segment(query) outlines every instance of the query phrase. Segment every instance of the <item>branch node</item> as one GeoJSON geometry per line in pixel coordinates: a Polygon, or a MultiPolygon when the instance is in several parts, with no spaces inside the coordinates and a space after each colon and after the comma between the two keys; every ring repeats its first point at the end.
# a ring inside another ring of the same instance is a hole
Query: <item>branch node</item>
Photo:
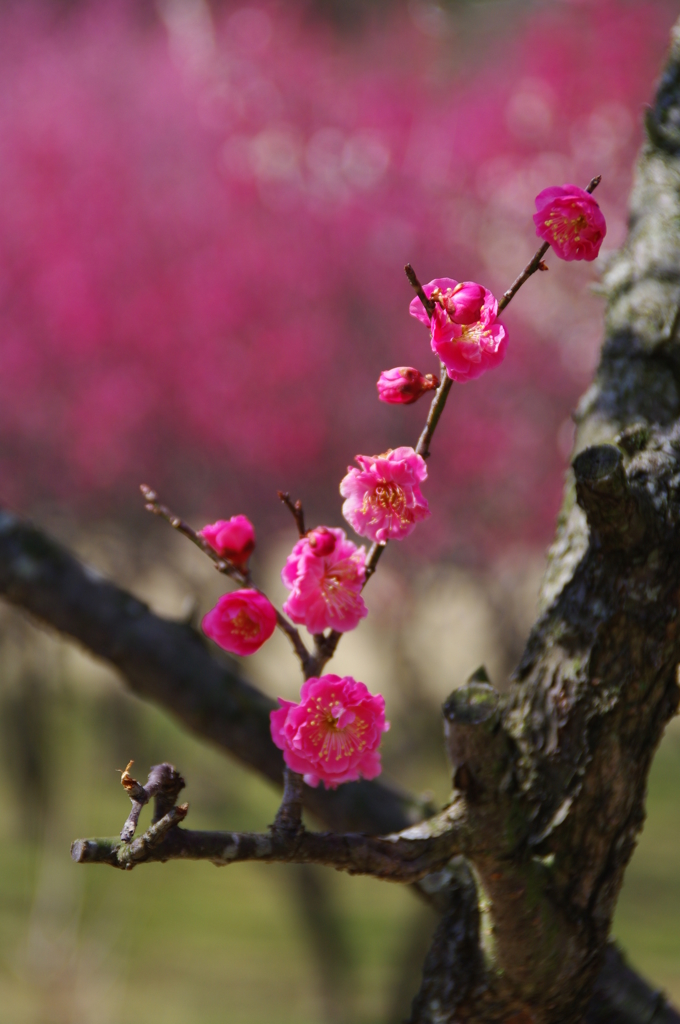
{"type": "Polygon", "coordinates": [[[630,548],[641,541],[646,531],[646,525],[637,501],[630,491],[623,465],[623,457],[621,451],[613,445],[606,444],[587,448],[578,455],[573,463],[576,485],[577,501],[585,513],[592,533],[601,546],[607,548],[630,548]]]}
{"type": "Polygon", "coordinates": [[[487,788],[492,776],[496,775],[501,753],[502,735],[497,728],[499,720],[499,694],[489,682],[486,671],[482,665],[465,685],[453,691],[443,706],[445,723],[444,728],[449,756],[453,771],[454,787],[474,800],[487,788]]]}
{"type": "Polygon", "coordinates": [[[184,788],[185,782],[180,773],[169,762],[153,766],[150,770],[146,786],[142,787],[140,783],[130,775],[129,770],[134,762],[130,761],[121,775],[121,783],[128,793],[132,803],[132,808],[120,834],[121,841],[126,844],[131,842],[137,827],[142,807],[154,796],[155,804],[152,825],[164,818],[174,807],[180,791],[184,788]]]}

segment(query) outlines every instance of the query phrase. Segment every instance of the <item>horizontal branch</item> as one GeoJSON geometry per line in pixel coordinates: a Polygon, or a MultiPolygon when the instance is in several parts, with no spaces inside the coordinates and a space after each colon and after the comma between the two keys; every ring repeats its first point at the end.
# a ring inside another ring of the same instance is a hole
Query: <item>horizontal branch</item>
{"type": "Polygon", "coordinates": [[[443,869],[454,854],[460,853],[467,844],[466,819],[459,803],[436,817],[404,831],[379,838],[356,833],[321,833],[272,827],[268,833],[251,833],[220,831],[192,831],[174,826],[187,815],[187,804],[176,808],[130,844],[115,838],[80,839],[74,842],[71,849],[72,859],[78,863],[102,863],[128,870],[140,863],[181,859],[208,860],[219,866],[245,861],[274,862],[327,865],[354,874],[362,874],[401,883],[414,883],[428,874],[443,869]]]}

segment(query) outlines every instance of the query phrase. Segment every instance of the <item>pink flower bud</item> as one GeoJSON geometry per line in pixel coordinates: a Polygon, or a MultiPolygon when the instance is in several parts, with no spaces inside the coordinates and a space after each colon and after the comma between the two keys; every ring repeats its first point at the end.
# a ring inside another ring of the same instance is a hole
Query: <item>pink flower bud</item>
{"type": "Polygon", "coordinates": [[[427,297],[435,299],[436,305],[431,320],[424,308],[420,298],[415,298],[410,305],[410,314],[430,326],[432,348],[446,366],[448,376],[455,381],[464,382],[473,379],[503,362],[507,345],[507,330],[497,319],[498,302],[490,291],[473,282],[459,283],[452,279],[445,278],[432,280],[423,289],[427,297]]]}
{"type": "Polygon", "coordinates": [[[345,782],[375,778],[381,771],[379,748],[382,734],[390,728],[385,719],[385,704],[382,696],[370,694],[366,686],[352,678],[329,674],[308,680],[302,685],[300,704],[279,698],[280,709],[270,713],[271,732],[274,743],[283,751],[284,761],[290,769],[303,774],[306,784],[316,787],[322,780],[326,787],[332,789],[345,782]]]}
{"type": "Polygon", "coordinates": [[[573,184],[566,184],[562,187],[555,186],[545,189],[535,199],[537,213],[533,216],[537,236],[550,243],[557,256],[565,261],[580,260],[593,261],[597,256],[606,233],[606,222],[598,204],[589,193],[573,184]]]}
{"type": "Polygon", "coordinates": [[[212,524],[206,526],[198,533],[220,556],[239,566],[245,566],[255,546],[255,532],[252,524],[245,515],[236,515],[227,520],[219,520],[212,524]]]}
{"type": "Polygon", "coordinates": [[[249,655],[254,653],[271,637],[277,622],[276,611],[266,596],[254,589],[244,589],[222,596],[215,607],[203,617],[202,626],[204,633],[226,651],[240,655],[249,655]]]}
{"type": "Polygon", "coordinates": [[[381,373],[377,384],[378,394],[381,401],[392,404],[412,404],[425,393],[440,386],[438,378],[431,374],[423,375],[416,369],[412,367],[397,367],[381,373]]]}
{"type": "Polygon", "coordinates": [[[323,557],[332,554],[335,549],[338,538],[335,534],[339,531],[333,531],[325,527],[320,527],[310,531],[307,535],[307,541],[312,553],[317,557],[323,557]]]}
{"type": "Polygon", "coordinates": [[[357,533],[376,542],[382,542],[392,539],[403,539],[411,533],[417,522],[430,516],[429,505],[420,490],[420,482],[427,478],[427,468],[423,458],[410,447],[401,447],[374,457],[359,455],[355,457],[361,468],[348,467],[348,473],[340,483],[340,494],[346,498],[342,509],[343,515],[357,533]]]}
{"type": "Polygon", "coordinates": [[[368,613],[361,594],[365,578],[365,550],[348,540],[342,529],[320,527],[297,542],[282,571],[282,580],[291,593],[282,608],[295,623],[304,625],[314,635],[328,628],[343,632],[353,630],[368,613]]]}

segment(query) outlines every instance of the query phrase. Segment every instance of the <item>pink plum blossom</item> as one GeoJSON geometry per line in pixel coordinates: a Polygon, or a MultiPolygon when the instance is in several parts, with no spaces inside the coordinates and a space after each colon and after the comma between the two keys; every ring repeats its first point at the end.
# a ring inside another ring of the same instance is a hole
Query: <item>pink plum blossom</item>
{"type": "Polygon", "coordinates": [[[245,515],[236,515],[227,520],[219,520],[212,524],[207,525],[198,533],[220,556],[239,566],[245,565],[255,546],[255,532],[252,524],[245,515]]]}
{"type": "Polygon", "coordinates": [[[271,636],[276,626],[277,618],[276,611],[266,596],[254,589],[242,589],[221,597],[214,608],[203,617],[202,626],[204,633],[225,650],[234,654],[247,656],[256,652],[271,636]]]}
{"type": "Polygon", "coordinates": [[[343,515],[357,533],[379,543],[392,539],[403,539],[411,533],[416,523],[430,515],[429,506],[420,489],[420,482],[427,478],[426,462],[410,447],[399,447],[374,457],[359,455],[355,456],[360,468],[348,467],[348,472],[340,484],[340,494],[346,498],[342,509],[343,515]]]}
{"type": "Polygon", "coordinates": [[[280,709],[270,713],[271,732],[274,743],[282,750],[286,766],[303,775],[306,783],[315,788],[322,780],[326,787],[332,789],[345,782],[374,778],[382,771],[378,749],[382,733],[388,730],[390,724],[385,721],[385,704],[382,696],[370,694],[366,685],[351,678],[330,674],[311,679],[302,684],[300,704],[279,698],[280,709]]]}
{"type": "Polygon", "coordinates": [[[431,321],[419,297],[412,300],[408,311],[431,328],[431,347],[442,361],[451,380],[462,382],[473,379],[503,362],[508,341],[506,328],[497,320],[498,304],[492,292],[475,282],[456,282],[453,278],[433,279],[423,289],[427,297],[435,299],[436,305],[431,321]]]}
{"type": "Polygon", "coordinates": [[[549,243],[559,258],[567,261],[578,260],[593,261],[597,256],[606,233],[606,222],[598,204],[588,192],[573,184],[566,184],[562,187],[555,186],[544,189],[535,198],[537,213],[533,216],[537,236],[549,243]]]}
{"type": "Polygon", "coordinates": [[[365,550],[349,541],[342,529],[320,527],[296,543],[282,571],[283,582],[292,592],[282,608],[295,623],[305,625],[312,634],[322,633],[327,628],[343,632],[353,630],[368,612],[360,593],[365,579],[365,550]]]}
{"type": "Polygon", "coordinates": [[[381,401],[392,404],[412,404],[428,391],[437,388],[440,382],[438,378],[432,374],[423,375],[415,368],[401,366],[382,372],[377,383],[378,394],[381,401]]]}

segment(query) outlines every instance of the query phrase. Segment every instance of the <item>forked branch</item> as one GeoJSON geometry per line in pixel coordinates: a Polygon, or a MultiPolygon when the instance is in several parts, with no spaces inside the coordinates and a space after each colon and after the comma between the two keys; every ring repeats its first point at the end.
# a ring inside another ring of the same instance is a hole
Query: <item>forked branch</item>
{"type": "MultiPolygon", "coordinates": [[[[253,860],[264,862],[310,863],[326,865],[355,874],[363,874],[402,883],[415,882],[433,872],[441,870],[455,854],[461,853],[470,843],[463,804],[456,802],[435,817],[403,831],[378,838],[357,833],[307,832],[300,820],[300,777],[289,772],[283,803],[276,820],[265,834],[224,831],[193,831],[177,827],[188,813],[188,805],[172,806],[139,837],[133,838],[138,812],[134,823],[128,817],[120,838],[77,839],[71,846],[72,859],[79,863],[102,863],[128,870],[141,863],[183,859],[209,860],[217,865],[253,860]]],[[[140,808],[139,792],[149,791],[160,774],[178,780],[182,778],[170,764],[153,768],[146,788],[128,777],[123,784],[128,791],[133,791],[140,808]]]]}

